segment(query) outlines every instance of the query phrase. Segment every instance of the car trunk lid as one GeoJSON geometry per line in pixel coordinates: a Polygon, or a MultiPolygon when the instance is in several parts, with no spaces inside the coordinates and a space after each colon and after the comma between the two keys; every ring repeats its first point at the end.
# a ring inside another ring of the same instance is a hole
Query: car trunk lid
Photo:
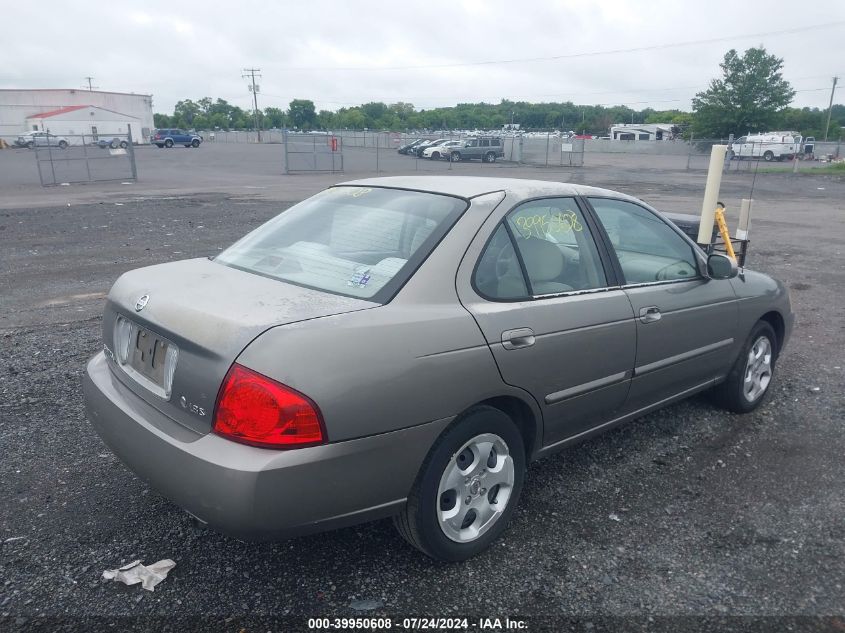
{"type": "Polygon", "coordinates": [[[106,352],[114,372],[123,383],[140,397],[179,423],[200,433],[210,431],[217,392],[230,366],[249,343],[267,329],[280,325],[347,312],[377,307],[378,303],[309,289],[239,270],[202,258],[152,266],[125,273],[113,286],[108,297],[103,327],[106,352]],[[130,353],[125,362],[116,355],[115,325],[120,317],[132,326],[130,353]],[[170,394],[163,389],[161,367],[165,354],[158,351],[174,346],[177,350],[170,394]]]}

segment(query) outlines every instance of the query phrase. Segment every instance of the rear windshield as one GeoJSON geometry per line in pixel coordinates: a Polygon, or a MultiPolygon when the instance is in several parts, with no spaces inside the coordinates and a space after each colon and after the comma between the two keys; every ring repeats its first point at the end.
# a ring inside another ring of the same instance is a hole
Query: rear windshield
{"type": "Polygon", "coordinates": [[[389,300],[425,258],[468,205],[465,200],[442,195],[392,189],[344,186],[331,188],[294,206],[258,228],[217,256],[214,261],[239,269],[303,286],[342,295],[369,299],[383,303],[389,300]]]}

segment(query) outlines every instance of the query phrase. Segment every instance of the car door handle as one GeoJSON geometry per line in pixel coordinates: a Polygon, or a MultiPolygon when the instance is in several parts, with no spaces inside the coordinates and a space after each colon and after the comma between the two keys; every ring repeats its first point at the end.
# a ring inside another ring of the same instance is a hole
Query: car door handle
{"type": "Polygon", "coordinates": [[[657,306],[649,306],[647,307],[640,308],[639,313],[639,318],[642,323],[650,323],[655,322],[660,320],[662,316],[660,311],[657,306]]]}
{"type": "Polygon", "coordinates": [[[501,335],[502,344],[505,349],[510,350],[518,349],[532,346],[536,339],[532,328],[519,328],[505,331],[501,335]]]}

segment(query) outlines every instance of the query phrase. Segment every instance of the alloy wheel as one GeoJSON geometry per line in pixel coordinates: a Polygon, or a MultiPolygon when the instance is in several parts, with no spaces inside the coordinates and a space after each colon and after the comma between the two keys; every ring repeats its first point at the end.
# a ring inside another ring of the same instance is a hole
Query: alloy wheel
{"type": "Polygon", "coordinates": [[[748,402],[754,402],[765,393],[772,379],[772,344],[767,336],[759,336],[751,347],[747,357],[743,383],[743,395],[748,402]]]}
{"type": "Polygon", "coordinates": [[[500,436],[485,432],[469,440],[453,455],[440,479],[437,500],[437,518],[441,530],[450,540],[460,543],[472,542],[484,534],[500,519],[506,508],[514,485],[515,477],[514,463],[507,444],[500,436]]]}

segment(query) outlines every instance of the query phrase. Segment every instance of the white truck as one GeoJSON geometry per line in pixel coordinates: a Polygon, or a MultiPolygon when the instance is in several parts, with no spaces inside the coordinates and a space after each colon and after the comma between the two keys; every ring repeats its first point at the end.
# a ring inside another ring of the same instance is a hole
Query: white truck
{"type": "Polygon", "coordinates": [[[802,138],[799,133],[791,131],[778,131],[756,134],[750,134],[736,139],[730,146],[729,151],[731,159],[756,158],[762,157],[767,163],[776,160],[781,161],[785,159],[792,160],[796,154],[802,153],[802,138]]]}

